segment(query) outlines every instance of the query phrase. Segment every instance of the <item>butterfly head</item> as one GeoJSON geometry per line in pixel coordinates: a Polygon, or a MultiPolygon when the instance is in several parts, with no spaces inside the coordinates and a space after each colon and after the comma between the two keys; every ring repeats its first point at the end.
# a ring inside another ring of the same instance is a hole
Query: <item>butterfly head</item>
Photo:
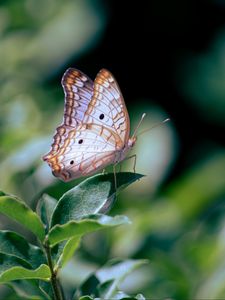
{"type": "Polygon", "coordinates": [[[136,136],[132,136],[132,137],[128,139],[128,144],[127,142],[128,148],[132,148],[135,144],[137,140],[137,137],[136,136]]]}

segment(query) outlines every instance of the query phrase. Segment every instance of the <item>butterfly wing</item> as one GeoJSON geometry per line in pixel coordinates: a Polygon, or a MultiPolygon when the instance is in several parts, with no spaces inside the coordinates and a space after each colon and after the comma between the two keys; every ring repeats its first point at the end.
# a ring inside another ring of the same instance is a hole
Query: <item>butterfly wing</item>
{"type": "Polygon", "coordinates": [[[85,74],[78,70],[73,68],[69,68],[64,74],[61,82],[64,90],[65,98],[64,115],[64,119],[63,123],[68,126],[76,127],[82,123],[83,123],[84,119],[85,112],[87,111],[88,106],[91,101],[93,94],[93,81],[85,74]]]}
{"type": "Polygon", "coordinates": [[[64,143],[64,141],[71,129],[83,124],[84,116],[93,95],[93,87],[94,83],[89,77],[82,72],[77,69],[69,68],[64,74],[61,82],[64,92],[65,96],[64,113],[63,123],[57,127],[55,135],[53,137],[53,142],[51,146],[51,150],[47,154],[43,156],[43,160],[46,161],[54,155],[56,155],[57,151],[61,148],[64,143]]]}
{"type": "Polygon", "coordinates": [[[102,69],[97,75],[94,82],[93,95],[84,116],[84,123],[98,124],[109,128],[117,134],[120,138],[124,146],[128,140],[130,132],[130,122],[129,117],[123,97],[119,87],[115,79],[111,73],[107,69],[102,69]]]}
{"type": "Polygon", "coordinates": [[[119,145],[120,140],[116,134],[109,129],[101,126],[102,125],[95,125],[85,124],[80,126],[76,129],[72,129],[64,138],[56,155],[51,156],[47,158],[48,163],[52,169],[54,175],[66,181],[83,176],[92,174],[117,160],[117,155],[120,153],[115,150],[115,145],[119,145]]]}

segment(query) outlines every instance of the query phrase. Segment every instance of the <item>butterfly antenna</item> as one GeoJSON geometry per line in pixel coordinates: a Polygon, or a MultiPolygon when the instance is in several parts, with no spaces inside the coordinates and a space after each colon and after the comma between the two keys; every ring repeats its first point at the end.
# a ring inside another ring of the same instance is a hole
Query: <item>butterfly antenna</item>
{"type": "Polygon", "coordinates": [[[168,118],[164,120],[158,123],[157,123],[151,127],[144,130],[140,132],[138,136],[142,135],[142,134],[155,128],[160,126],[169,121],[170,121],[170,118],[168,118]]]}
{"type": "Polygon", "coordinates": [[[137,132],[137,131],[139,128],[142,122],[146,115],[146,113],[143,113],[143,114],[136,128],[135,129],[133,134],[131,138],[134,138],[136,136],[137,132]]]}

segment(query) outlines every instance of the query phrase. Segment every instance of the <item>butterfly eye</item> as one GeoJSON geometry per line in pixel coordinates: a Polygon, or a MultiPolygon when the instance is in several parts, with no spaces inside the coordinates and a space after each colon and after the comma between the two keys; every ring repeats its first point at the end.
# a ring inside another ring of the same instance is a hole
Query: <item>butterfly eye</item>
{"type": "Polygon", "coordinates": [[[74,160],[71,160],[70,163],[72,166],[74,164],[74,160]]]}
{"type": "Polygon", "coordinates": [[[99,118],[100,120],[104,119],[104,114],[100,114],[99,118]]]}
{"type": "Polygon", "coordinates": [[[84,143],[83,142],[83,139],[81,139],[77,142],[80,144],[84,143]]]}

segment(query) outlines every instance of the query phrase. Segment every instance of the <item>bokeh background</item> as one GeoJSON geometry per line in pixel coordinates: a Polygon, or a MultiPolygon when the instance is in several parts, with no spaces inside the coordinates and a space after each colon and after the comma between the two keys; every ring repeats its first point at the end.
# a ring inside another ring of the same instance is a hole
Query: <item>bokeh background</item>
{"type": "MultiPolygon", "coordinates": [[[[199,299],[225,299],[225,134],[225,0],[182,0],[119,1],[81,0],[2,0],[0,4],[0,184],[3,191],[19,196],[34,208],[42,192],[47,192],[58,199],[66,190],[80,182],[63,183],[53,177],[48,166],[40,159],[49,149],[55,128],[62,122],[64,97],[60,82],[64,71],[69,67],[76,67],[94,79],[100,68],[108,68],[118,80],[128,108],[133,129],[144,111],[147,116],[140,130],[148,128],[170,116],[171,121],[140,136],[134,151],[138,156],[137,171],[148,176],[122,193],[110,214],[127,214],[134,224],[110,231],[89,235],[83,242],[79,251],[62,272],[64,283],[68,286],[76,286],[93,271],[113,257],[132,258],[147,258],[151,263],[131,275],[124,283],[123,288],[129,293],[141,292],[148,298],[199,299]]],[[[1,228],[23,230],[1,215],[1,228]]],[[[132,163],[125,163],[123,169],[132,170],[132,163]]],[[[8,289],[1,292],[10,293],[8,289]]]]}

